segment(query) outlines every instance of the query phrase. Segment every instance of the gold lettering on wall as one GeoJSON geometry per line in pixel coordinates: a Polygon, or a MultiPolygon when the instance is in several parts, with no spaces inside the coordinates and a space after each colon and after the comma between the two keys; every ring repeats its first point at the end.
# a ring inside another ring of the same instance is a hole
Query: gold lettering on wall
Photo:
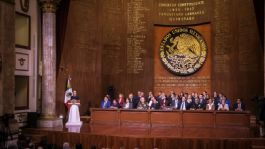
{"type": "Polygon", "coordinates": [[[166,3],[160,2],[158,3],[158,7],[162,9],[163,11],[158,13],[158,15],[164,17],[168,17],[168,20],[171,21],[190,21],[194,20],[196,16],[202,15],[206,14],[204,10],[200,10],[200,8],[196,6],[203,5],[203,7],[205,3],[204,0],[201,0],[199,1],[188,3],[166,3]]]}
{"type": "Polygon", "coordinates": [[[182,77],[165,77],[161,76],[159,77],[155,77],[155,88],[161,89],[171,87],[177,87],[185,89],[185,90],[190,89],[201,88],[205,88],[205,90],[208,90],[209,88],[210,80],[210,76],[200,76],[194,77],[196,76],[182,77]]]}
{"type": "Polygon", "coordinates": [[[144,4],[144,0],[131,0],[128,2],[127,9],[128,20],[127,23],[127,73],[130,74],[137,74],[143,71],[144,69],[144,56],[146,53],[147,49],[145,48],[146,42],[147,27],[148,25],[147,21],[145,18],[149,10],[144,4]]]}
{"type": "Polygon", "coordinates": [[[157,11],[156,15],[157,17],[156,24],[168,24],[166,25],[173,24],[181,24],[185,25],[190,24],[205,22],[208,22],[210,19],[210,15],[209,11],[210,1],[208,0],[195,0],[197,1],[191,0],[170,0],[166,1],[160,0],[156,3],[157,11]]]}

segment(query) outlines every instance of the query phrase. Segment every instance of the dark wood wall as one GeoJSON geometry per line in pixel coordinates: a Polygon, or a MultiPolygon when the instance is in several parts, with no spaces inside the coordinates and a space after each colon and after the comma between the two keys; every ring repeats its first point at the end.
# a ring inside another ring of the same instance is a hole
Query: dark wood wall
{"type": "Polygon", "coordinates": [[[255,111],[255,103],[250,100],[252,98],[257,95],[263,95],[263,59],[264,57],[260,39],[259,38],[253,2],[250,0],[242,0],[222,1],[214,0],[214,12],[212,16],[213,28],[213,32],[212,36],[214,49],[213,56],[212,83],[212,89],[224,93],[232,100],[236,98],[243,98],[247,104],[250,110],[255,111]]]}
{"type": "Polygon", "coordinates": [[[77,90],[78,94],[81,99],[81,106],[80,110],[81,114],[86,113],[91,102],[96,100],[101,97],[101,71],[102,35],[102,30],[101,15],[101,11],[100,6],[97,0],[80,0],[76,1],[70,1],[69,11],[68,15],[67,24],[64,43],[63,48],[61,55],[60,67],[57,78],[57,110],[58,114],[63,113],[64,109],[64,105],[62,103],[64,99],[64,93],[68,74],[72,76],[72,81],[71,81],[73,89],[77,90]]]}
{"type": "MultiPolygon", "coordinates": [[[[69,73],[72,78],[72,87],[77,90],[81,100],[81,114],[85,114],[90,106],[97,107],[109,87],[113,86],[117,94],[120,92],[126,95],[130,92],[136,93],[139,90],[147,91],[154,90],[155,75],[160,72],[155,72],[155,64],[156,58],[154,54],[155,46],[159,40],[155,41],[156,27],[162,25],[168,25],[172,27],[183,25],[190,26],[197,26],[205,23],[209,25],[208,32],[203,35],[209,36],[208,45],[211,45],[211,53],[208,60],[211,64],[208,69],[210,77],[209,91],[215,91],[222,92],[232,99],[239,97],[244,98],[254,111],[253,104],[249,99],[255,95],[263,95],[263,53],[259,39],[254,9],[252,0],[233,0],[229,1],[213,0],[202,0],[204,5],[199,5],[194,8],[197,10],[203,10],[204,14],[198,16],[191,20],[178,21],[164,15],[161,13],[172,13],[174,8],[169,6],[164,8],[161,3],[175,3],[196,2],[192,0],[102,0],[71,0],[69,6],[66,28],[64,37],[64,43],[60,55],[60,59],[57,80],[57,110],[58,114],[64,111],[63,101],[64,99],[65,83],[69,73]]],[[[160,73],[168,73],[165,69],[160,73]]],[[[171,89],[178,91],[177,87],[171,89]]]]}

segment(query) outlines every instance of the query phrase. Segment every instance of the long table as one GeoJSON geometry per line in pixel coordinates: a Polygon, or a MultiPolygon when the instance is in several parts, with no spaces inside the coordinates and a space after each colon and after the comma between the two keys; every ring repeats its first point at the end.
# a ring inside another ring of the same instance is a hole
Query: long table
{"type": "MultiPolygon", "coordinates": [[[[199,110],[193,111],[189,110],[185,111],[173,110],[139,110],[133,109],[129,110],[119,109],[109,109],[91,108],[91,122],[90,120],[92,126],[106,126],[110,127],[113,126],[123,128],[133,127],[136,128],[149,128],[151,132],[148,134],[155,134],[164,133],[166,128],[169,130],[168,134],[175,134],[183,132],[177,136],[181,136],[179,137],[188,136],[201,135],[207,137],[215,136],[216,137],[249,137],[250,131],[250,112],[220,111],[207,111],[199,110]]],[[[136,129],[132,129],[135,131],[136,129]]]]}

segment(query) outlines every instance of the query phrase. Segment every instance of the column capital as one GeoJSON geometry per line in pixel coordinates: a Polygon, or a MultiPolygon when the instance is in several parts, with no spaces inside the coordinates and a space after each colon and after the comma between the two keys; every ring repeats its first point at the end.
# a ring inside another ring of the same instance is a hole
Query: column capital
{"type": "Polygon", "coordinates": [[[42,12],[47,13],[55,13],[58,5],[59,5],[59,4],[61,0],[40,0],[40,3],[42,12]]]}

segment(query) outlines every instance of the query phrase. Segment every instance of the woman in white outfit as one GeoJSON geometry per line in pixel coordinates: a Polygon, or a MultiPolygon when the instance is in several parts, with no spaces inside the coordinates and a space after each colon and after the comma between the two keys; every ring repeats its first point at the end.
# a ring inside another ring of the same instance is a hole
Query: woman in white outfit
{"type": "Polygon", "coordinates": [[[69,111],[68,122],[67,120],[66,126],[72,125],[77,126],[75,125],[79,126],[77,125],[82,125],[82,121],[80,121],[80,119],[79,106],[77,105],[81,104],[76,101],[78,100],[71,100],[71,103],[69,104],[72,104],[69,111]]]}

